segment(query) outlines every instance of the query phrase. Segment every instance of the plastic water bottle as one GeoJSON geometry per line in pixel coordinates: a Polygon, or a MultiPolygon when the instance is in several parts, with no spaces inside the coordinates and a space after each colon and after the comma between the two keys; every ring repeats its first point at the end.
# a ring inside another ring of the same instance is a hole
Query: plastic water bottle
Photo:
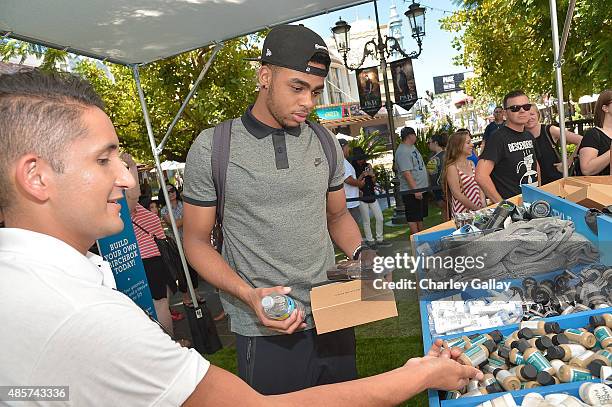
{"type": "Polygon", "coordinates": [[[276,320],[286,320],[296,308],[299,311],[304,311],[303,305],[292,298],[288,296],[280,294],[272,294],[262,298],[261,303],[265,313],[268,318],[276,320]]]}

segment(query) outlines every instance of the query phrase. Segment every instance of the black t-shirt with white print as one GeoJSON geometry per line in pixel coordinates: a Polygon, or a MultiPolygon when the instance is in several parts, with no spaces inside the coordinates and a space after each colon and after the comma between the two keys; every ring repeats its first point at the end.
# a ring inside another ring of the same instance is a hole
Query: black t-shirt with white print
{"type": "Polygon", "coordinates": [[[495,165],[491,175],[492,180],[499,194],[505,199],[522,193],[521,188],[521,184],[530,184],[537,185],[538,180],[537,167],[537,162],[539,155],[535,145],[533,136],[527,131],[519,132],[505,126],[498,129],[495,133],[495,137],[491,137],[485,145],[485,148],[480,157],[482,159],[493,161],[495,165]]]}

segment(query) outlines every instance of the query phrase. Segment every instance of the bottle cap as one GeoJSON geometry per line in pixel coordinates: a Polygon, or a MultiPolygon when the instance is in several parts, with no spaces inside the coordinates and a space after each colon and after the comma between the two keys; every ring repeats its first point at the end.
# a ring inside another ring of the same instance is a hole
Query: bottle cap
{"type": "Polygon", "coordinates": [[[504,359],[508,361],[509,357],[511,349],[505,346],[500,346],[497,351],[499,356],[504,359]]]}
{"type": "Polygon", "coordinates": [[[495,330],[491,332],[490,331],[489,335],[493,340],[495,343],[499,343],[501,342],[503,338],[503,334],[498,330],[495,330]]]}
{"type": "Polygon", "coordinates": [[[548,322],[544,324],[544,328],[546,333],[553,333],[558,334],[562,332],[562,331],[559,324],[556,322],[548,322]]]}
{"type": "Polygon", "coordinates": [[[553,346],[554,346],[553,342],[550,337],[545,336],[539,337],[541,338],[536,339],[535,344],[537,348],[541,351],[545,351],[549,348],[553,346]]]}
{"type": "Polygon", "coordinates": [[[530,328],[521,328],[523,329],[519,330],[517,335],[519,339],[524,339],[529,340],[534,338],[535,336],[533,332],[530,328]]]}
{"type": "Polygon", "coordinates": [[[493,376],[496,377],[497,373],[503,370],[499,368],[495,368],[492,373],[493,376]]]}
{"type": "Polygon", "coordinates": [[[534,380],[536,379],[538,372],[537,370],[534,366],[530,365],[524,365],[521,370],[521,375],[526,379],[529,381],[534,380]]]}
{"type": "Polygon", "coordinates": [[[594,360],[587,365],[587,369],[590,371],[592,376],[596,377],[600,377],[601,373],[601,369],[603,366],[607,366],[608,365],[604,362],[600,360],[594,360]]]}
{"type": "Polygon", "coordinates": [[[495,342],[494,342],[491,340],[487,340],[481,344],[486,347],[490,355],[495,349],[495,342]]]}
{"type": "Polygon", "coordinates": [[[590,319],[590,323],[593,328],[606,325],[606,322],[603,316],[597,315],[595,316],[591,316],[590,319]]]}
{"type": "Polygon", "coordinates": [[[528,350],[531,346],[530,345],[525,339],[520,339],[522,340],[519,340],[516,346],[516,350],[517,349],[522,353],[523,353],[528,350]]]}
{"type": "Polygon", "coordinates": [[[564,344],[568,344],[570,343],[569,339],[565,334],[561,333],[557,334],[558,335],[553,336],[552,340],[553,344],[557,346],[560,345],[564,344]]]}
{"type": "Polygon", "coordinates": [[[548,360],[561,359],[565,356],[565,351],[559,346],[554,346],[549,348],[548,347],[546,357],[548,360]]]}
{"type": "Polygon", "coordinates": [[[537,374],[536,381],[540,384],[544,386],[552,385],[556,384],[555,380],[554,379],[549,373],[543,371],[538,373],[537,374]]]}
{"type": "Polygon", "coordinates": [[[499,385],[500,384],[496,382],[486,386],[485,389],[486,389],[488,394],[497,393],[503,392],[505,390],[499,385]]]}
{"type": "Polygon", "coordinates": [[[264,308],[269,308],[273,306],[274,304],[274,299],[270,296],[266,296],[262,298],[261,303],[264,308]]]}
{"type": "Polygon", "coordinates": [[[468,335],[468,338],[471,339],[469,340],[474,339],[480,336],[482,334],[470,334],[472,335],[468,335]]]}

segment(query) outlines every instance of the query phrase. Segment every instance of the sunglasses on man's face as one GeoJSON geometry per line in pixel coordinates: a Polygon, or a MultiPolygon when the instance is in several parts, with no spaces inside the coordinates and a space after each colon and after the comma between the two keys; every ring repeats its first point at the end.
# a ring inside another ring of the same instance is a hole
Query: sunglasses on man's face
{"type": "Polygon", "coordinates": [[[524,104],[522,105],[513,105],[506,108],[506,110],[510,110],[512,112],[519,112],[521,108],[525,111],[529,111],[531,109],[532,105],[533,104],[524,104]]]}

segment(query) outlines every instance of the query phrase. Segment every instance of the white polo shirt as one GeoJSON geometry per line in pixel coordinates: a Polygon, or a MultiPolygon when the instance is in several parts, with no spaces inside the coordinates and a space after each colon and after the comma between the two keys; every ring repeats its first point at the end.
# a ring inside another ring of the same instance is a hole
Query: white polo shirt
{"type": "Polygon", "coordinates": [[[50,385],[69,386],[70,402],[39,402],[38,405],[61,406],[174,406],[181,405],[190,395],[209,369],[209,362],[194,350],[180,347],[127,296],[113,289],[114,279],[109,269],[100,268],[95,264],[102,264],[101,258],[90,253],[87,258],[62,241],[50,236],[21,229],[0,229],[0,355],[0,384],[6,386],[50,385]]]}
{"type": "MultiPolygon", "coordinates": [[[[355,186],[349,184],[345,182],[344,187],[346,197],[347,201],[350,198],[359,198],[359,188],[355,186]]],[[[344,159],[345,180],[350,176],[357,180],[356,172],[353,166],[348,160],[344,159]]],[[[347,208],[352,208],[359,207],[360,203],[359,199],[354,201],[347,202],[347,208]]]]}

